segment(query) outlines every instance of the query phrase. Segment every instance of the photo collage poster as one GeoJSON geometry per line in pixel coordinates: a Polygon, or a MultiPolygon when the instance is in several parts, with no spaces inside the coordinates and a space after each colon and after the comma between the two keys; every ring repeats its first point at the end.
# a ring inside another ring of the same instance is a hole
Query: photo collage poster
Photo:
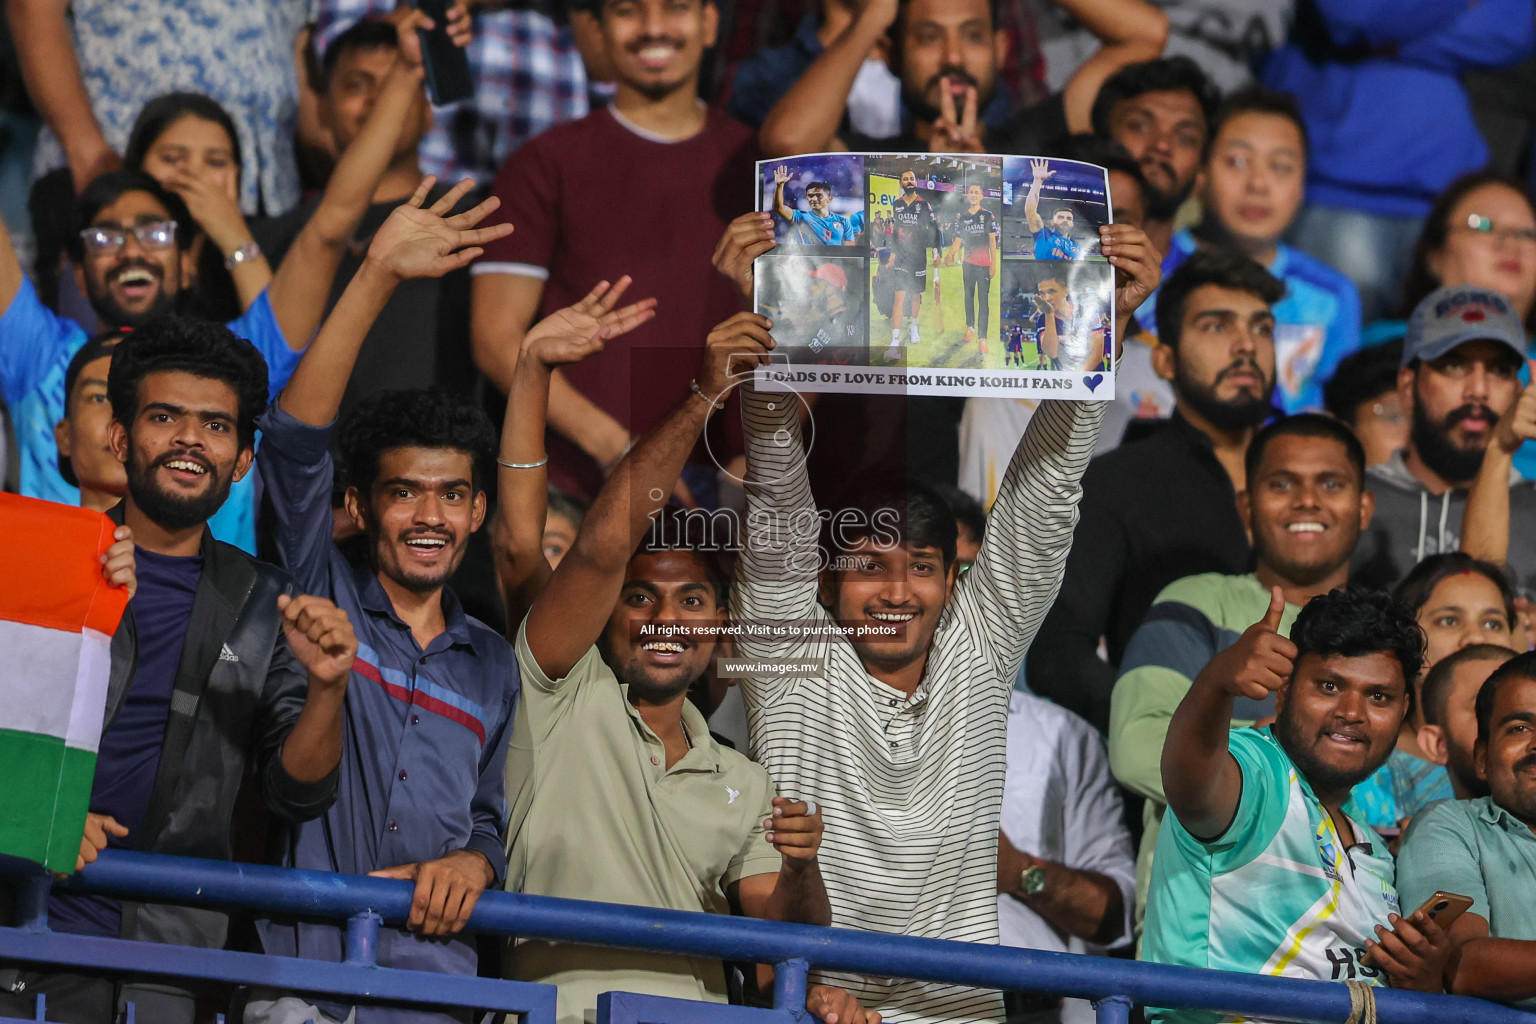
{"type": "Polygon", "coordinates": [[[778,246],[755,263],[755,310],[773,319],[777,345],[771,366],[758,368],[758,386],[803,391],[1036,398],[1112,399],[1113,395],[1114,270],[1099,249],[1099,228],[1111,220],[1107,172],[1100,166],[1058,159],[960,154],[877,154],[827,153],[758,162],[758,209],[772,213],[778,246]]]}

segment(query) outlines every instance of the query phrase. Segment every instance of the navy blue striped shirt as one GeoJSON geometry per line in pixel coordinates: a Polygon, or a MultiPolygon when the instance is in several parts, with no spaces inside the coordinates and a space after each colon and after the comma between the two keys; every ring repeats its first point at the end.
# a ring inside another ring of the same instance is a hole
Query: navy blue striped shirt
{"type": "MultiPolygon", "coordinates": [[[[348,614],[360,644],[348,688],[339,796],[323,817],[298,826],[289,838],[283,863],[302,868],[362,874],[388,867],[435,859],[465,847],[483,853],[496,871],[498,887],[505,875],[506,859],[501,834],[505,826],[504,761],[520,681],[513,649],[498,633],[466,614],[450,588],[441,592],[447,629],[423,650],[398,615],[370,566],[353,566],[331,542],[333,465],[329,450],[331,428],[310,428],[273,405],[261,419],[260,470],[276,513],[275,535],[280,559],[302,592],[327,596],[348,614]]],[[[382,930],[377,961],[382,966],[474,975],[478,963],[472,941],[424,940],[402,930],[382,930]]],[[[258,922],[267,953],[339,962],[343,959],[344,929],[335,925],[271,920],[258,922]]],[[[446,1015],[359,1005],[357,1024],[455,1019],[446,1015]]],[[[319,1005],[340,1019],[346,1008],[319,1005]]]]}

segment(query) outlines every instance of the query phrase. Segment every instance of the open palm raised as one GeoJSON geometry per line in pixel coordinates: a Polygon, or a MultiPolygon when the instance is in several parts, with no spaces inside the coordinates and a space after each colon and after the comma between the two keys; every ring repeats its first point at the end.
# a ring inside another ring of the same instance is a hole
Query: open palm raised
{"type": "Polygon", "coordinates": [[[514,227],[508,223],[481,228],[474,227],[500,207],[500,200],[492,196],[469,210],[453,216],[447,215],[474,186],[473,179],[462,180],[430,207],[422,207],[437,178],[429,174],[420,184],[411,198],[394,210],[379,229],[368,249],[367,260],[401,280],[437,277],[466,266],[483,252],[481,246],[511,233],[514,227]]]}
{"type": "Polygon", "coordinates": [[[656,299],[647,298],[618,309],[613,308],[633,281],[626,275],[610,286],[608,281],[599,282],[581,301],[554,312],[531,328],[523,343],[523,351],[550,367],[577,362],[601,350],[606,341],[629,332],[655,316],[656,299]]]}

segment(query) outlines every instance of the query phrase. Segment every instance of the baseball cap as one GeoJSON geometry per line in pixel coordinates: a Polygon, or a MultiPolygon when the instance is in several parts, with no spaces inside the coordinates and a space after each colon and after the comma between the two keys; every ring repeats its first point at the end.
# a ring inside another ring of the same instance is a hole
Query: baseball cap
{"type": "Polygon", "coordinates": [[[808,272],[810,276],[819,278],[842,290],[847,290],[847,277],[845,271],[840,267],[831,263],[825,263],[808,272]]]}
{"type": "Polygon", "coordinates": [[[1488,341],[1502,343],[1523,360],[1526,356],[1527,341],[1524,326],[1505,297],[1493,291],[1465,286],[1451,287],[1438,288],[1425,297],[1415,308],[1409,319],[1400,366],[1406,367],[1416,360],[1428,361],[1440,358],[1464,343],[1475,341],[1488,341]]]}

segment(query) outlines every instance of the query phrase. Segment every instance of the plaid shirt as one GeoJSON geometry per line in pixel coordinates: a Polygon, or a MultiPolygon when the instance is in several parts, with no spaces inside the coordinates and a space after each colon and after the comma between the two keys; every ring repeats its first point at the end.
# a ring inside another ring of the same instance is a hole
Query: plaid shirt
{"type": "MultiPolygon", "coordinates": [[[[472,98],[434,110],[435,119],[419,150],[423,170],[451,183],[467,175],[486,186],[506,159],[523,143],[553,125],[583,117],[590,111],[586,73],[568,27],[557,25],[548,16],[529,10],[475,11],[474,36],[466,51],[477,90],[472,98]]],[[[315,48],[321,54],[336,36],[363,17],[386,15],[397,6],[397,0],[318,0],[315,6],[315,48]]]]}

